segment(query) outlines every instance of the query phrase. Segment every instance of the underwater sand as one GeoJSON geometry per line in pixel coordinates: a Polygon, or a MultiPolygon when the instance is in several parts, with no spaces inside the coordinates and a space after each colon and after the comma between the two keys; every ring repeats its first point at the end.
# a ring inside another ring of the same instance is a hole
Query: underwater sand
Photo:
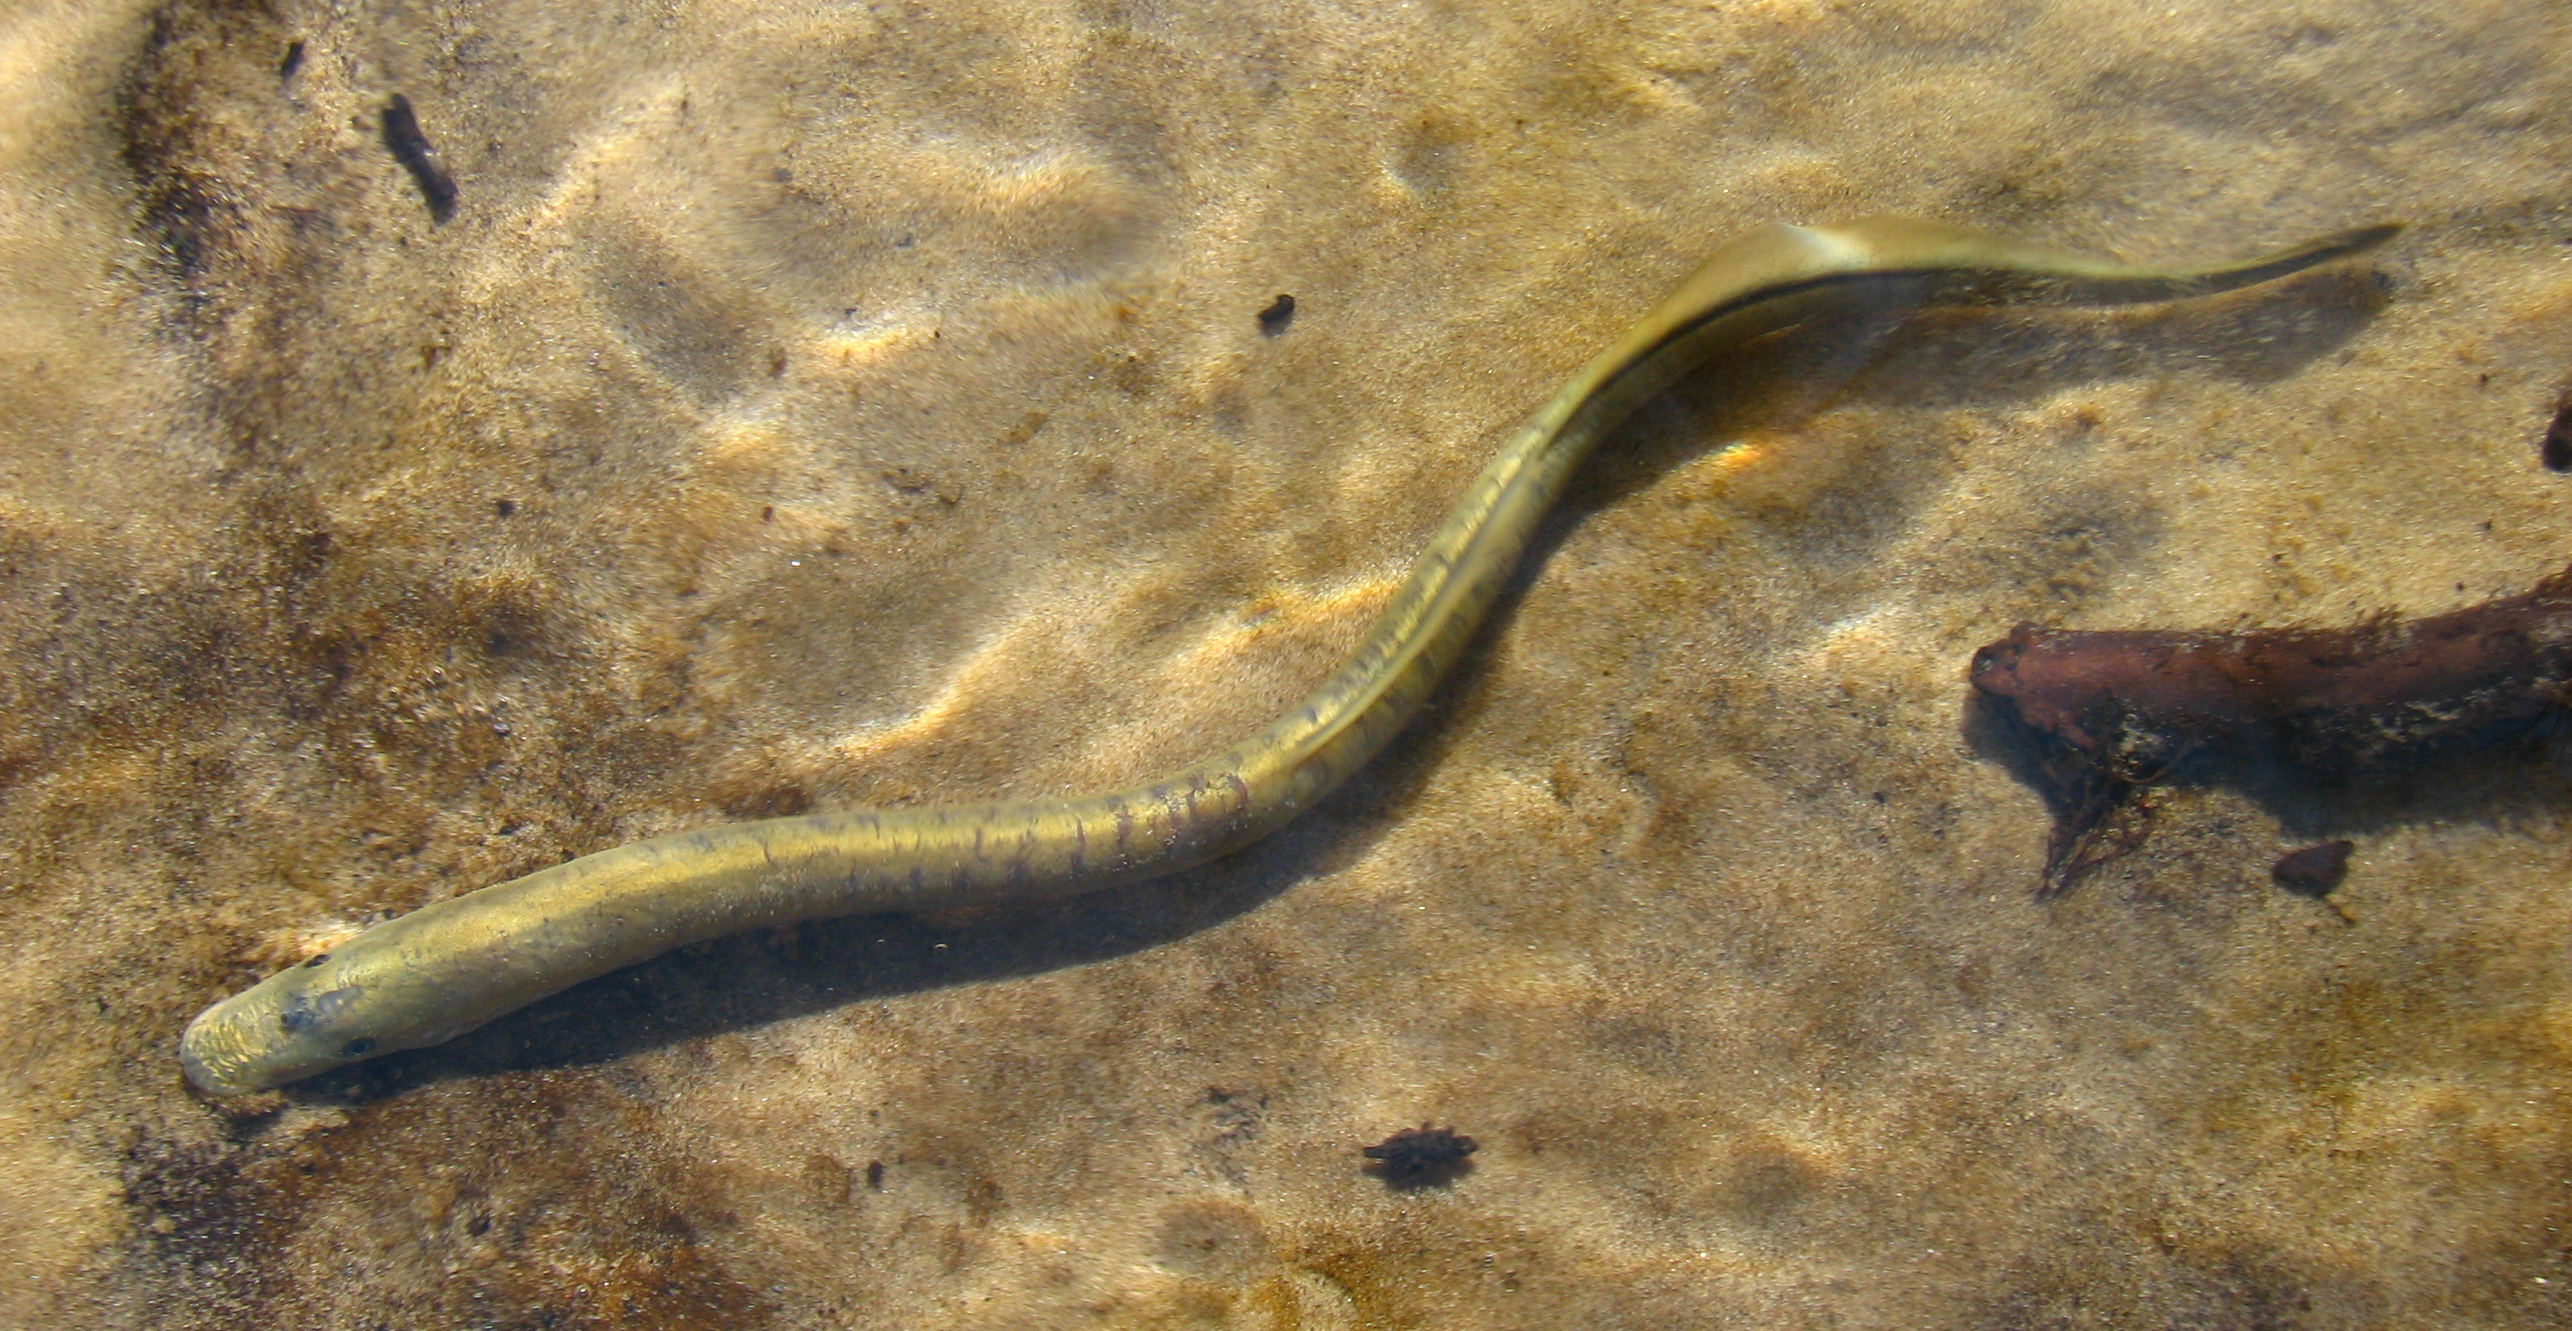
{"type": "Polygon", "coordinates": [[[16,4],[0,15],[0,919],[0,1323],[38,1328],[2558,1327],[2572,1322],[2572,776],[2543,757],[2282,808],[2222,788],[2172,792],[2142,850],[2039,902],[2047,811],[1969,722],[1965,662],[2012,626],[2227,627],[2430,614],[2521,589],[2572,560],[2572,489],[2535,451],[2572,367],[2572,14],[2544,0],[1493,4],[16,4]],[[1499,434],[1723,239],[1757,223],[1915,213],[2144,260],[2214,260],[2384,218],[2414,229],[2373,260],[2197,306],[1823,328],[1716,368],[1645,412],[1578,487],[1518,599],[1389,757],[1284,835],[1175,881],[1013,914],[850,921],[705,946],[578,989],[451,1044],[228,1105],[187,1094],[172,1050],[199,1007],[374,920],[634,837],[803,809],[1050,794],[1122,783],[1248,733],[1327,672],[1499,434]],[[1405,1192],[1361,1172],[1358,1148],[1427,1121],[1476,1137],[1471,1173],[1405,1192]],[[443,224],[378,127],[398,91],[457,186],[443,224]],[[2267,881],[2280,851],[2345,835],[2356,855],[2328,905],[2267,881]]]}

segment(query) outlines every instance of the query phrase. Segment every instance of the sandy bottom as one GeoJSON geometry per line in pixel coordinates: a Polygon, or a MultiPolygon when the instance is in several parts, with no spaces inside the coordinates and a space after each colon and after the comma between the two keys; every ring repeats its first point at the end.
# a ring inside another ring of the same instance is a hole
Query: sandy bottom
{"type": "Polygon", "coordinates": [[[2047,813],[1969,715],[1966,660],[2013,625],[2218,627],[2428,614],[2524,588],[2572,559],[2572,488],[2535,450],[2572,368],[2572,22],[2547,0],[1932,0],[1553,3],[210,4],[17,1],[0,18],[0,1045],[0,1322],[44,1328],[2560,1327],[2572,1321],[2572,771],[2537,753],[2286,805],[2222,787],[2171,793],[2148,845],[2054,902],[2035,900],[2047,813]],[[1818,328],[1717,368],[1646,411],[1574,494],[1520,596],[1397,751],[1300,825],[1231,862],[1166,883],[1009,916],[852,920],[708,946],[581,988],[453,1044],[230,1105],[190,1097],[172,1049],[197,1008],[369,921],[640,835],[812,808],[1036,795],[1121,783],[1247,733],[1329,670],[1496,436],[1724,238],[1758,222],[1925,215],[2145,260],[2223,258],[2382,218],[2414,229],[2375,260],[2191,307],[1818,328]],[[1477,1138],[1471,1173],[1404,1191],[1361,1172],[1358,1148],[1428,1121],[1477,1138]],[[2269,884],[2280,851],[2344,835],[2357,851],[2332,904],[2269,884]],[[445,221],[379,128],[399,92],[456,189],[445,221]]]}

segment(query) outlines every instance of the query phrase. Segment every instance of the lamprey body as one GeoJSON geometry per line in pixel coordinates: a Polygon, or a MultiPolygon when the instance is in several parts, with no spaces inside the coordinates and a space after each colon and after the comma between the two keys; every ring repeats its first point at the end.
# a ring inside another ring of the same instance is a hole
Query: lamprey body
{"type": "Polygon", "coordinates": [[[1307,810],[1383,747],[1457,658],[1575,468],[1625,415],[1711,355],[1824,314],[1966,305],[2109,305],[2193,297],[2267,281],[2381,244],[2396,227],[2357,230],[2245,262],[2198,268],[2141,267],[2021,245],[1963,227],[1882,217],[1832,227],[1767,226],[1722,248],[1669,298],[1583,367],[1504,443],[1434,534],[1403,585],[1334,675],[1260,734],[1161,779],[1120,791],[1038,801],[826,813],[713,827],[620,846],[413,911],[211,1007],[190,1024],[180,1046],[186,1076],[209,1093],[265,1090],[370,1056],[437,1044],[569,986],[689,943],[802,920],[1064,897],[1165,875],[1240,849],[1307,810]]]}

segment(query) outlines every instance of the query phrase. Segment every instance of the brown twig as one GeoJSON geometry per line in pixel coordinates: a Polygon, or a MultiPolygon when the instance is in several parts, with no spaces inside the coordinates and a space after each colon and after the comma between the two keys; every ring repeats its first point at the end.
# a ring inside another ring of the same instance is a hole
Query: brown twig
{"type": "Polygon", "coordinates": [[[2025,625],[1975,653],[1969,679],[2040,746],[2039,779],[2057,816],[2042,891],[2051,896],[2140,844],[2147,830],[2124,820],[2150,814],[2139,793],[2218,769],[2283,768],[2321,784],[2381,773],[2530,739],[2558,713],[2572,689],[2572,568],[2522,594],[2419,620],[2374,619],[2347,629],[2080,632],[2025,625]]]}

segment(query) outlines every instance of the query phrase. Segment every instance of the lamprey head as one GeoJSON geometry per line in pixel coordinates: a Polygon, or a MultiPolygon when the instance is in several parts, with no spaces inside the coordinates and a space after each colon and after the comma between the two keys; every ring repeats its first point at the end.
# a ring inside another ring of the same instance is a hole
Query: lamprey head
{"type": "Polygon", "coordinates": [[[309,959],[207,1009],[188,1025],[180,1044],[181,1065],[190,1083],[214,1095],[235,1095],[270,1089],[379,1054],[437,1044],[463,1032],[448,1017],[439,1028],[403,1019],[406,1010],[417,1010],[408,986],[392,968],[398,959],[357,945],[309,959]]]}

